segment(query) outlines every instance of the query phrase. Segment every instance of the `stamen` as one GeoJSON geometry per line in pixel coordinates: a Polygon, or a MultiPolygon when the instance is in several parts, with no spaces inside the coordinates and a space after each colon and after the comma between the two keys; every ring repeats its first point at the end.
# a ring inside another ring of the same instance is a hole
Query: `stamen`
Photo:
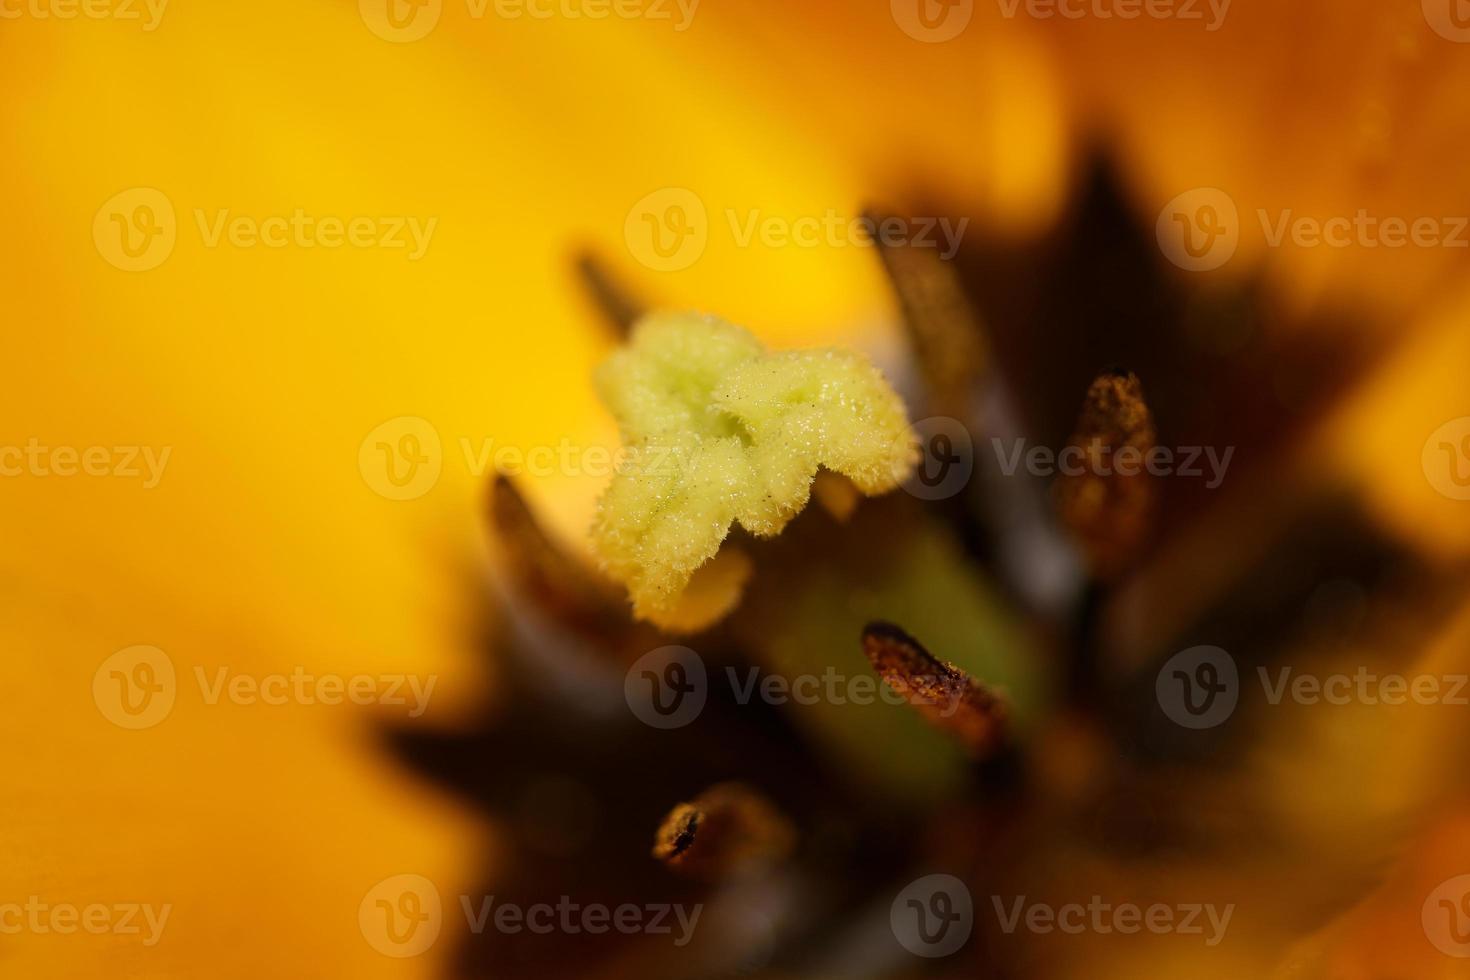
{"type": "Polygon", "coordinates": [[[974,757],[983,758],[993,754],[1005,739],[1007,707],[1001,699],[954,664],[940,661],[904,631],[888,623],[871,623],[864,630],[862,639],[864,651],[875,670],[890,688],[902,695],[931,723],[954,738],[974,757]]]}
{"type": "Polygon", "coordinates": [[[578,277],[619,340],[626,339],[633,325],[646,311],[644,304],[638,300],[633,292],[611,272],[607,265],[596,253],[589,250],[578,254],[575,264],[578,277]]]}
{"type": "Polygon", "coordinates": [[[592,569],[562,548],[542,528],[527,503],[510,479],[497,473],[488,496],[488,517],[509,578],[517,589],[555,621],[565,623],[603,643],[626,634],[631,627],[626,608],[615,586],[599,577],[592,569]]]}
{"type": "Polygon", "coordinates": [[[1157,490],[1147,468],[1148,455],[1156,446],[1155,427],[1138,378],[1130,372],[1116,371],[1100,375],[1089,388],[1076,431],[1069,444],[1069,455],[1079,462],[1064,469],[1053,488],[1059,516],[1080,546],[1093,576],[1102,582],[1117,578],[1135,561],[1151,529],[1157,490]]]}
{"type": "Polygon", "coordinates": [[[795,843],[795,832],[791,823],[768,799],[749,786],[739,783],[721,783],[710,788],[690,802],[678,804],[666,817],[655,835],[653,856],[681,874],[706,879],[721,879],[778,863],[789,855],[795,843]]]}
{"type": "MultiPolygon", "coordinates": [[[[876,249],[900,305],[914,355],[933,393],[935,411],[963,417],[970,397],[970,389],[985,370],[986,360],[981,331],[953,264],[939,255],[936,249],[887,244],[879,237],[875,239],[876,249]]],[[[863,216],[876,229],[887,216],[871,208],[863,216]]]]}

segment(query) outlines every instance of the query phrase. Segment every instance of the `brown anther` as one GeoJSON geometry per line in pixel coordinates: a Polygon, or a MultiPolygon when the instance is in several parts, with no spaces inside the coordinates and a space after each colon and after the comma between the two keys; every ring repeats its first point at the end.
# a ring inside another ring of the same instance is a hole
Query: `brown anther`
{"type": "Polygon", "coordinates": [[[655,836],[652,855],[679,873],[708,880],[722,879],[778,863],[790,854],[795,840],[795,832],[789,820],[766,798],[750,787],[739,783],[722,783],[708,789],[690,802],[679,804],[665,817],[655,836]]]}
{"type": "MultiPolygon", "coordinates": [[[[934,249],[891,244],[878,235],[875,239],[876,249],[901,308],[911,347],[933,395],[936,411],[958,415],[965,412],[970,388],[983,373],[986,362],[981,330],[954,266],[934,249]]],[[[880,229],[887,216],[870,208],[863,213],[871,228],[880,229]]]]}
{"type": "Polygon", "coordinates": [[[607,321],[618,339],[626,338],[635,322],[644,314],[645,308],[632,291],[616,278],[602,259],[593,251],[584,251],[577,256],[575,265],[578,276],[599,311],[607,321]]]}
{"type": "Polygon", "coordinates": [[[547,534],[511,480],[501,474],[494,478],[488,498],[488,516],[504,569],[516,589],[550,617],[605,642],[627,632],[631,627],[618,591],[581,560],[566,551],[547,534]]]}
{"type": "Polygon", "coordinates": [[[1068,446],[1077,462],[1069,464],[1054,486],[1055,501],[1061,521],[1079,544],[1093,577],[1102,581],[1114,580],[1134,562],[1151,528],[1157,492],[1145,461],[1156,445],[1156,431],[1138,378],[1129,372],[1109,372],[1098,377],[1089,388],[1076,430],[1068,446]]]}
{"type": "Polygon", "coordinates": [[[959,667],[936,659],[918,642],[898,627],[885,623],[871,623],[864,629],[862,639],[864,651],[875,670],[888,686],[907,700],[928,721],[951,736],[976,759],[988,757],[1003,743],[1007,730],[1005,702],[959,667]]]}
{"type": "Polygon", "coordinates": [[[655,858],[670,863],[678,863],[693,845],[698,827],[704,815],[700,809],[690,803],[681,803],[670,812],[657,832],[653,852],[655,858]]]}

